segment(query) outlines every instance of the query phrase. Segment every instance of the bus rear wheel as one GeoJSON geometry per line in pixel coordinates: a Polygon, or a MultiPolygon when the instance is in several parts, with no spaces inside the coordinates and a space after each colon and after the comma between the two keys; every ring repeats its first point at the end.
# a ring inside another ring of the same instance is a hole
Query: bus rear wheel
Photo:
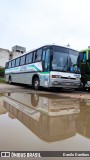
{"type": "Polygon", "coordinates": [[[37,77],[33,79],[33,87],[36,91],[37,90],[40,88],[40,84],[39,77],[37,77]]]}
{"type": "Polygon", "coordinates": [[[10,84],[12,84],[12,79],[13,78],[9,77],[8,82],[10,84]]]}

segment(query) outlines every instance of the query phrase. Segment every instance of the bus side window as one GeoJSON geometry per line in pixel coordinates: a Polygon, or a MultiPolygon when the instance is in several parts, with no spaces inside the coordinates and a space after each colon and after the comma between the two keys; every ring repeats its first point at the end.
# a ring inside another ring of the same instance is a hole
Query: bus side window
{"type": "Polygon", "coordinates": [[[88,60],[90,60],[90,49],[88,52],[88,60]]]}
{"type": "Polygon", "coordinates": [[[48,49],[46,50],[45,63],[45,71],[49,71],[50,67],[50,49],[48,49]]]}
{"type": "Polygon", "coordinates": [[[20,58],[17,58],[16,61],[15,67],[16,65],[16,67],[19,66],[20,58]]]}
{"type": "Polygon", "coordinates": [[[30,53],[26,55],[26,64],[32,63],[33,53],[30,53]]]}
{"type": "Polygon", "coordinates": [[[86,52],[80,52],[79,56],[80,54],[80,61],[82,62],[86,62],[86,52]]]}
{"type": "Polygon", "coordinates": [[[9,68],[11,68],[11,60],[9,63],[9,68]]]}
{"type": "Polygon", "coordinates": [[[43,50],[42,61],[42,66],[44,72],[45,69],[45,60],[46,50],[43,50]]]}
{"type": "Polygon", "coordinates": [[[29,54],[27,54],[26,57],[26,64],[30,63],[29,62],[29,54]]]}
{"type": "Polygon", "coordinates": [[[8,69],[9,65],[8,61],[5,66],[5,69],[8,69]]]}
{"type": "Polygon", "coordinates": [[[35,53],[34,61],[36,62],[41,61],[42,55],[42,49],[38,49],[35,53]]]}
{"type": "Polygon", "coordinates": [[[15,60],[12,60],[12,68],[15,67],[15,60]]]}
{"type": "Polygon", "coordinates": [[[20,60],[20,65],[24,65],[25,63],[25,56],[22,56],[20,60]]]}
{"type": "Polygon", "coordinates": [[[46,53],[44,49],[42,59],[43,62],[45,59],[45,53],[46,53]]]}
{"type": "Polygon", "coordinates": [[[80,62],[84,61],[83,60],[83,53],[81,51],[79,54],[80,58],[80,62]]]}
{"type": "Polygon", "coordinates": [[[84,52],[83,55],[83,62],[86,62],[86,52],[84,52]]]}

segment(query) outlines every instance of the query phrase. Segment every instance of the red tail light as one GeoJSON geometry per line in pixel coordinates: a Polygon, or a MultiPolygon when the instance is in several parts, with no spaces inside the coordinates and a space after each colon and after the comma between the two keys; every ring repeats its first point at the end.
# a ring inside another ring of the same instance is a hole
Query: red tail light
{"type": "Polygon", "coordinates": [[[56,78],[56,75],[52,75],[52,78],[56,78]]]}

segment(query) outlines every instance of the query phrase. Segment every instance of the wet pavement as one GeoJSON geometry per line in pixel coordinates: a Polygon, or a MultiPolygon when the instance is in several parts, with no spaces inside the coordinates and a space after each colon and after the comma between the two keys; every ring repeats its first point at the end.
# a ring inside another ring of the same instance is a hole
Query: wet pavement
{"type": "Polygon", "coordinates": [[[2,150],[9,151],[63,151],[90,151],[90,100],[86,99],[87,100],[82,100],[60,96],[55,95],[51,93],[36,92],[34,91],[33,93],[21,92],[12,93],[10,92],[6,93],[0,95],[0,151],[4,151],[2,150]]]}
{"type": "Polygon", "coordinates": [[[7,84],[0,84],[0,94],[3,93],[8,93],[6,92],[13,93],[18,92],[35,93],[33,92],[44,94],[44,93],[56,95],[54,96],[62,96],[68,98],[66,97],[70,98],[74,98],[82,100],[85,99],[89,100],[90,98],[90,91],[86,90],[85,92],[72,90],[67,90],[53,89],[48,89],[42,88],[38,91],[33,90],[31,86],[25,85],[15,84],[11,85],[7,84]]]}

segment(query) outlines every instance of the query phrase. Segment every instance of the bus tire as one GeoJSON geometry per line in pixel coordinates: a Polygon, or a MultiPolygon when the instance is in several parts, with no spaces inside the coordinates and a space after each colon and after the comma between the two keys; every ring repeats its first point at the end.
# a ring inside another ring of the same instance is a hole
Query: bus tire
{"type": "Polygon", "coordinates": [[[35,77],[33,80],[33,87],[36,91],[37,90],[40,88],[40,82],[39,77],[35,77]]]}
{"type": "Polygon", "coordinates": [[[80,90],[83,91],[85,91],[86,90],[85,85],[85,80],[81,80],[80,90]]]}
{"type": "Polygon", "coordinates": [[[9,76],[8,82],[11,86],[12,83],[12,79],[11,76],[9,76]]]}

